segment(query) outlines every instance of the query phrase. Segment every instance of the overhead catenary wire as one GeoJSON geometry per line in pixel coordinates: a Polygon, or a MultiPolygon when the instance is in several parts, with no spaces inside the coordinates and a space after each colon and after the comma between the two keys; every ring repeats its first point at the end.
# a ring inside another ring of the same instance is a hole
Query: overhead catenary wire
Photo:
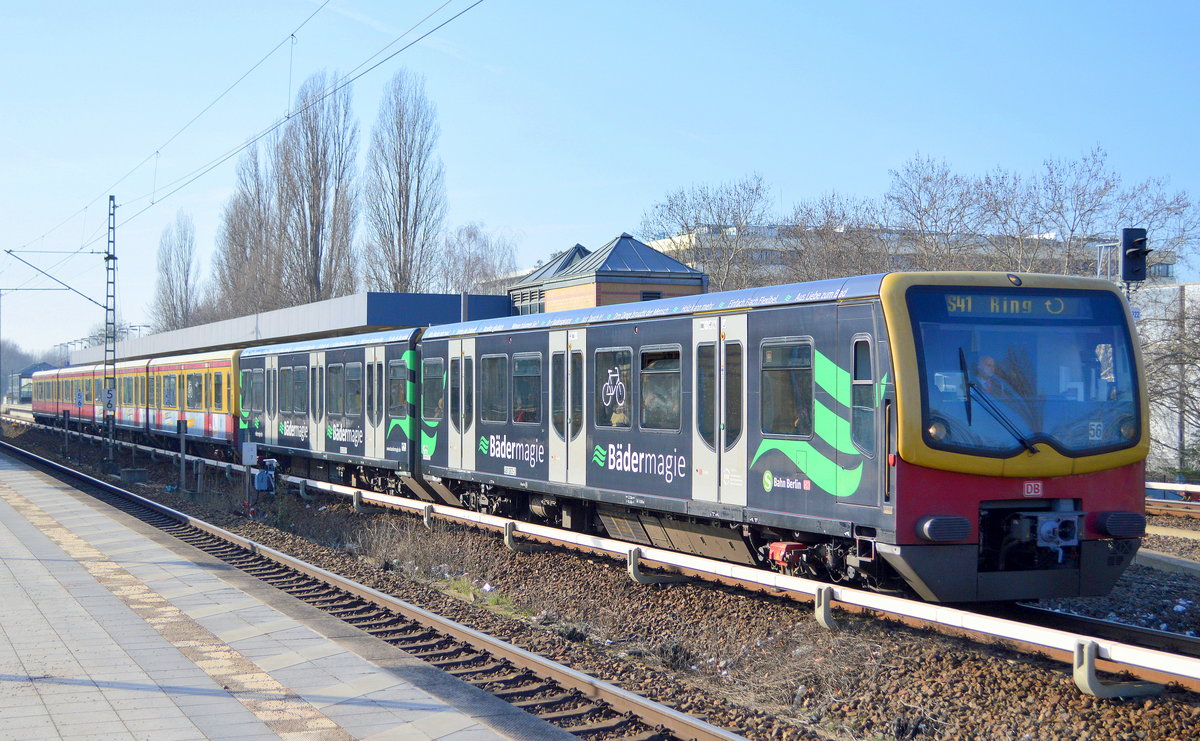
{"type": "Polygon", "coordinates": [[[157,160],[160,152],[175,140],[272,56],[299,31],[327,6],[331,0],[326,0],[291,32],[287,35],[260,59],[207,105],[141,161],[79,209],[59,222],[36,239],[31,240],[17,249],[23,249],[36,241],[52,234],[81,214],[85,214],[89,207],[108,195],[117,187],[152,159],[157,160]]]}
{"type": "MultiPolygon", "coordinates": [[[[291,117],[307,110],[406,51],[483,3],[485,0],[477,0],[398,49],[372,64],[371,62],[455,1],[447,0],[319,94],[306,101],[302,107],[277,120],[241,144],[183,176],[163,186],[164,194],[157,198],[157,181],[152,191],[119,204],[127,206],[146,200],[151,202],[117,223],[117,227],[124,226],[255,144],[287,123],[291,117]]],[[[256,68],[295,35],[293,31],[261,60],[161,146],[106,190],[110,190],[125,180],[189,127],[256,68]]],[[[50,268],[58,267],[75,255],[80,254],[101,239],[100,228],[75,251],[67,254],[50,268]]],[[[103,193],[41,236],[42,240],[103,197],[103,193]]],[[[330,0],[326,1],[298,27],[297,31],[310,21],[330,0]]],[[[35,275],[25,281],[24,286],[39,277],[35,275]]],[[[31,240],[16,251],[20,250],[37,240],[31,240]]]]}
{"type": "MultiPolygon", "coordinates": [[[[162,197],[138,210],[116,225],[123,226],[226,162],[255,144],[288,122],[290,118],[311,108],[348,85],[363,77],[481,4],[485,0],[476,0],[472,4],[377,62],[363,69],[366,61],[354,69],[361,71],[356,74],[347,74],[320,94],[305,101],[304,105],[287,116],[279,119],[241,144],[163,187],[167,190],[162,197]]],[[[148,199],[150,194],[144,194],[121,204],[127,206],[148,199]]],[[[402,38],[438,11],[433,12],[398,38],[402,38]]],[[[89,246],[100,238],[97,236],[82,247],[89,246]]],[[[449,0],[438,8],[443,8],[454,0],[449,0]]],[[[386,46],[384,50],[395,44],[395,40],[386,46]]],[[[368,59],[379,56],[382,50],[368,59]]]]}

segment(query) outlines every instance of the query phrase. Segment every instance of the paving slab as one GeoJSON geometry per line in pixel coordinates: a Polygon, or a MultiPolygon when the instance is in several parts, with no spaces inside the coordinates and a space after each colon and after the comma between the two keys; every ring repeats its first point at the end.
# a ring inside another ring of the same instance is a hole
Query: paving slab
{"type": "Polygon", "coordinates": [[[448,739],[567,739],[570,735],[329,616],[84,494],[9,456],[0,453],[0,626],[0,738],[202,739],[207,738],[332,740],[361,738],[448,739]]]}

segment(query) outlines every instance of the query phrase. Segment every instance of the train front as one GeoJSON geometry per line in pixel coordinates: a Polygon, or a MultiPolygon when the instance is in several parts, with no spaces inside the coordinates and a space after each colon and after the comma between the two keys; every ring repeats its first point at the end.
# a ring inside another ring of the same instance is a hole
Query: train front
{"type": "Polygon", "coordinates": [[[1105,595],[1132,560],[1144,533],[1144,462],[1149,446],[1148,412],[1140,356],[1127,303],[1113,284],[1094,279],[994,273],[889,274],[880,290],[895,362],[897,403],[895,454],[889,458],[894,477],[895,544],[879,544],[879,551],[925,599],[940,601],[979,601],[1105,595]]]}

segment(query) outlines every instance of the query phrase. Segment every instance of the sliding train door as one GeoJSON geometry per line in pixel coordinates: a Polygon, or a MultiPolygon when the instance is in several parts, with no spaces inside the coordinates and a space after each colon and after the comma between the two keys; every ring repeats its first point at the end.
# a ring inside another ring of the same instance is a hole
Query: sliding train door
{"type": "Polygon", "coordinates": [[[586,481],[588,456],[586,436],[582,432],[584,424],[584,360],[585,330],[579,329],[549,332],[550,372],[550,396],[549,467],[548,478],[550,482],[584,485],[586,481]]]}
{"type": "Polygon", "coordinates": [[[747,443],[745,434],[747,315],[693,318],[693,402],[695,406],[692,452],[692,496],[693,500],[745,506],[746,502],[747,443]]]}
{"type": "Polygon", "coordinates": [[[447,427],[449,459],[448,467],[463,470],[473,470],[475,465],[476,441],[472,439],[474,435],[474,369],[475,339],[449,340],[447,379],[449,402],[449,423],[447,427]]]}

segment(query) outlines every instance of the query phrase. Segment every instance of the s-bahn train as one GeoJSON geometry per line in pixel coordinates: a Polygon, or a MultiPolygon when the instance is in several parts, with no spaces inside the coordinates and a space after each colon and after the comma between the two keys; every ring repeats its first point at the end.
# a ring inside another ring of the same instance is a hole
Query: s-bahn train
{"type": "MultiPolygon", "coordinates": [[[[612,306],[124,362],[118,365],[115,421],[123,436],[168,436],[183,417],[194,445],[227,452],[240,442],[255,442],[295,474],[601,534],[638,543],[879,589],[909,591],[931,601],[980,601],[1105,594],[1131,561],[1144,533],[1144,462],[1149,443],[1147,403],[1130,313],[1116,286],[1096,279],[998,273],[893,273],[612,306]]],[[[36,373],[34,415],[52,422],[66,409],[86,422],[102,418],[102,365],[36,373]]]]}

